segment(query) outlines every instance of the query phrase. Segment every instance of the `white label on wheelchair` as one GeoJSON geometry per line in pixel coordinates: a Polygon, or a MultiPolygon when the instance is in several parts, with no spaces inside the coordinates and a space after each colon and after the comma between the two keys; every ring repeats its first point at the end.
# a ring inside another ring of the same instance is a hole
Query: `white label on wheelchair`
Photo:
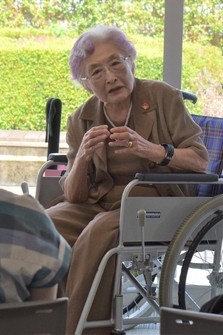
{"type": "Polygon", "coordinates": [[[159,211],[146,211],[146,218],[157,218],[157,219],[161,217],[161,212],[159,211]]]}

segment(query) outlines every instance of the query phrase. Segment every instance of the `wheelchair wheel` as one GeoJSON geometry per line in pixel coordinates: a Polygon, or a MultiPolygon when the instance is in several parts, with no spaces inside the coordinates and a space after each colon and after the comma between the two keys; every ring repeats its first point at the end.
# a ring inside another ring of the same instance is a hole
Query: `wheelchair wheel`
{"type": "Polygon", "coordinates": [[[223,263],[222,256],[223,247],[222,243],[223,233],[223,196],[219,195],[209,200],[194,211],[188,217],[181,225],[175,234],[172,241],[169,246],[163,264],[160,281],[160,306],[176,307],[184,309],[195,310],[199,310],[202,305],[213,297],[223,293],[223,263]]]}

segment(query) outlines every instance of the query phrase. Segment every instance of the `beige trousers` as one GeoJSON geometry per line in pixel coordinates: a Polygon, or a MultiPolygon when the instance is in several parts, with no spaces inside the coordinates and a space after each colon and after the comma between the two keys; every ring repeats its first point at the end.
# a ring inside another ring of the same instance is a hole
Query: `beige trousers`
{"type": "MultiPolygon", "coordinates": [[[[87,297],[93,280],[100,262],[105,253],[118,244],[118,239],[119,215],[120,211],[119,209],[106,212],[100,205],[80,204],[72,204],[68,202],[64,202],[56,205],[47,210],[57,229],[64,237],[73,248],[71,263],[67,278],[65,293],[69,297],[67,335],[73,335],[75,330],[87,297]]],[[[89,315],[88,320],[106,319],[110,317],[111,304],[112,300],[112,293],[115,264],[115,257],[109,261],[109,262],[104,274],[89,315]]],[[[84,331],[83,334],[92,334],[96,335],[105,334],[110,334],[110,329],[93,329],[84,331]]]]}

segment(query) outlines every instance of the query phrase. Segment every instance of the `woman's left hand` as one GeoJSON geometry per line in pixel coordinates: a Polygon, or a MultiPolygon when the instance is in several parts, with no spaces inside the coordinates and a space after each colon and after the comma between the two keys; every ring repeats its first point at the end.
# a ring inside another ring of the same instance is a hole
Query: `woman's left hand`
{"type": "MultiPolygon", "coordinates": [[[[115,153],[118,154],[124,154],[131,153],[139,157],[147,159],[154,162],[158,163],[162,162],[165,156],[165,150],[162,145],[153,143],[145,139],[136,132],[130,128],[125,126],[121,127],[115,127],[110,130],[111,135],[110,136],[111,141],[108,146],[116,148],[115,153]]],[[[205,172],[207,169],[207,161],[200,156],[193,149],[189,147],[190,148],[174,148],[174,154],[173,159],[170,161],[169,166],[182,170],[188,170],[198,172],[205,172]]]]}
{"type": "Polygon", "coordinates": [[[157,144],[155,144],[145,139],[136,132],[128,127],[125,126],[121,127],[115,127],[110,130],[111,135],[110,136],[111,141],[109,143],[109,147],[117,148],[115,151],[116,154],[120,154],[131,153],[137,156],[155,161],[161,160],[165,155],[165,151],[163,147],[157,144]]]}

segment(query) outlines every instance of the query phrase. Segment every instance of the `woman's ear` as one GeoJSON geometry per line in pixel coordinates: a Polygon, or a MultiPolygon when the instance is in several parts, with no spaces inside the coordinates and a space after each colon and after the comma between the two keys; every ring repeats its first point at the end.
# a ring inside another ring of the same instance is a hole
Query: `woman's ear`
{"type": "Polygon", "coordinates": [[[90,85],[86,85],[85,89],[88,91],[92,94],[94,93],[90,87],[88,86],[90,85]]]}
{"type": "Polygon", "coordinates": [[[92,89],[91,89],[89,84],[88,84],[87,80],[81,80],[80,84],[88,91],[92,94],[93,93],[92,89]]]}

